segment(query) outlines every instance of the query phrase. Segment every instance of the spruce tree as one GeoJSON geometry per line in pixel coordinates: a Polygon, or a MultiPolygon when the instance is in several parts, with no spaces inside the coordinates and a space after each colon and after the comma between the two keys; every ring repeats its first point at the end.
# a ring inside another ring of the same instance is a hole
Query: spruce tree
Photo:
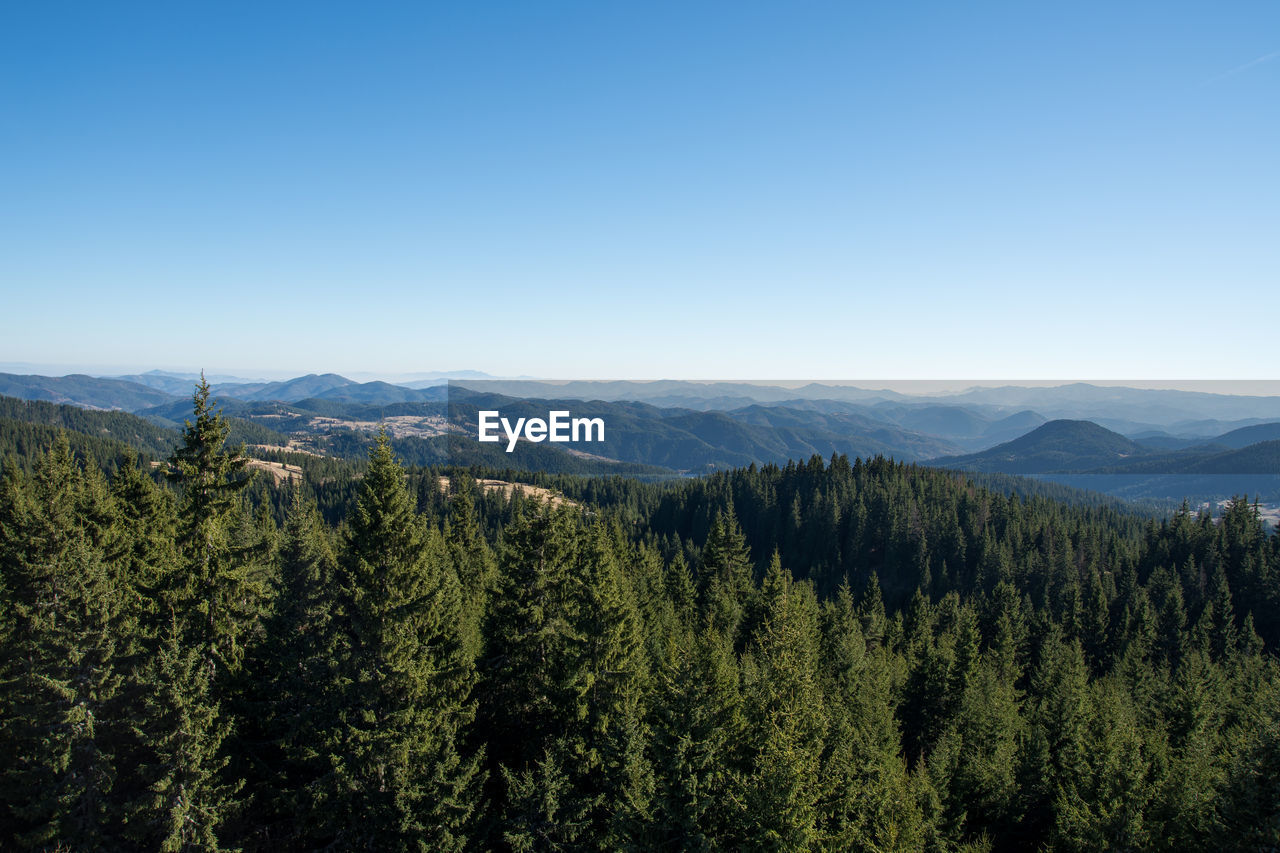
{"type": "Polygon", "coordinates": [[[693,627],[697,607],[695,582],[683,554],[677,552],[665,568],[664,581],[667,594],[672,603],[676,616],[685,627],[693,627]]]}
{"type": "Polygon", "coordinates": [[[476,513],[474,481],[468,474],[459,472],[450,477],[451,492],[445,535],[450,557],[459,581],[462,600],[463,628],[466,649],[473,659],[478,658],[482,650],[483,619],[497,576],[496,560],[480,528],[476,513]]]}
{"type": "Polygon", "coordinates": [[[334,725],[339,697],[333,687],[337,680],[335,628],[340,622],[336,561],[328,533],[313,501],[294,488],[279,552],[280,575],[275,607],[267,625],[267,638],[253,674],[268,689],[259,701],[264,744],[258,749],[260,786],[257,823],[270,832],[272,822],[283,824],[278,833],[302,847],[317,843],[324,837],[311,830],[324,826],[321,793],[323,776],[329,771],[323,740],[334,725]]]}
{"type": "Polygon", "coordinates": [[[585,547],[580,550],[576,573],[584,579],[582,604],[577,613],[576,634],[582,638],[582,664],[575,690],[579,725],[570,728],[574,750],[572,766],[580,796],[587,800],[591,834],[602,847],[611,849],[641,843],[650,812],[652,792],[652,771],[647,757],[649,733],[645,720],[648,677],[640,620],[633,589],[619,566],[616,546],[607,530],[597,524],[587,535],[585,547]]]}
{"type": "Polygon", "coordinates": [[[332,786],[326,808],[338,846],[388,851],[464,849],[470,837],[480,782],[477,757],[459,751],[474,715],[472,662],[463,645],[459,584],[441,538],[418,514],[385,432],[370,451],[370,462],[350,523],[341,559],[339,701],[335,725],[326,741],[332,786]]]}
{"type": "Polygon", "coordinates": [[[1149,762],[1132,705],[1127,695],[1111,680],[1103,680],[1092,686],[1093,701],[1087,717],[1084,749],[1076,766],[1068,768],[1058,782],[1059,787],[1055,802],[1056,817],[1051,842],[1056,849],[1078,851],[1145,849],[1149,843],[1149,830],[1143,817],[1152,792],[1148,780],[1149,762]]]}
{"type": "Polygon", "coordinates": [[[147,786],[133,801],[131,823],[142,839],[154,842],[163,849],[221,849],[226,845],[230,822],[241,803],[238,796],[245,783],[229,760],[230,736],[236,725],[231,706],[244,656],[244,641],[262,617],[264,591],[255,580],[255,567],[238,552],[232,532],[240,505],[240,493],[250,482],[247,460],[239,449],[226,450],[225,443],[231,427],[211,404],[209,386],[202,376],[193,395],[193,413],[170,460],[169,476],[179,491],[176,532],[177,557],[171,571],[158,578],[157,632],[151,660],[141,669],[144,684],[159,685],[158,691],[143,694],[140,773],[147,786]]]}
{"type": "Polygon", "coordinates": [[[486,624],[486,651],[480,695],[480,710],[490,746],[488,756],[494,771],[493,782],[500,782],[499,765],[518,773],[545,759],[549,745],[563,730],[567,710],[577,706],[573,688],[580,674],[582,639],[577,632],[581,580],[572,574],[580,544],[575,534],[576,520],[570,509],[545,506],[522,513],[506,531],[499,559],[499,581],[486,624]]]}
{"type": "Polygon", "coordinates": [[[184,632],[176,616],[171,616],[170,624],[162,633],[157,653],[142,674],[142,681],[151,688],[145,691],[137,736],[145,751],[139,771],[149,787],[130,804],[129,834],[140,847],[168,852],[206,851],[210,853],[230,849],[223,840],[224,828],[238,804],[237,796],[244,784],[240,779],[227,779],[224,772],[229,762],[224,745],[231,728],[231,721],[214,698],[206,650],[184,643],[184,632]]]}
{"type": "Polygon", "coordinates": [[[739,670],[727,639],[710,626],[700,631],[689,630],[672,638],[673,647],[658,673],[654,712],[654,753],[657,778],[654,821],[661,830],[666,848],[691,850],[730,849],[745,843],[746,805],[741,793],[743,782],[743,751],[746,722],[743,712],[739,670]]]}
{"type": "Polygon", "coordinates": [[[795,584],[775,553],[760,595],[767,610],[744,664],[743,678],[750,758],[743,794],[747,810],[747,846],[756,849],[805,849],[816,844],[820,836],[821,758],[829,724],[818,675],[819,638],[816,604],[808,588],[795,584]]]}
{"type": "Polygon", "coordinates": [[[702,553],[701,572],[704,594],[704,609],[709,613],[713,625],[739,646],[746,638],[742,622],[754,613],[755,591],[752,566],[746,542],[735,515],[731,511],[717,515],[702,553]]]}
{"type": "Polygon", "coordinates": [[[165,583],[174,571],[176,561],[175,532],[177,523],[172,493],[158,486],[135,459],[128,459],[121,465],[111,483],[111,491],[118,513],[120,534],[114,550],[112,562],[118,574],[122,590],[128,597],[128,605],[136,612],[141,633],[148,649],[155,651],[155,639],[164,625],[165,615],[162,603],[165,583]]]}
{"type": "Polygon", "coordinates": [[[829,722],[822,760],[820,814],[821,845],[826,849],[910,850],[918,848],[924,841],[923,817],[915,801],[906,769],[900,755],[900,736],[893,709],[890,658],[881,648],[868,652],[851,591],[845,582],[824,606],[822,636],[822,686],[829,722]]]}
{"type": "Polygon", "coordinates": [[[193,396],[194,421],[187,420],[181,443],[170,458],[170,477],[179,489],[178,528],[181,567],[170,577],[165,597],[177,615],[184,643],[198,648],[210,672],[210,685],[215,688],[238,670],[244,653],[243,642],[254,621],[261,616],[261,603],[266,591],[256,582],[254,567],[235,553],[236,543],[231,534],[239,505],[239,493],[248,486],[252,473],[241,450],[224,447],[231,427],[210,402],[210,387],[202,376],[193,396]]]}
{"type": "Polygon", "coordinates": [[[7,504],[0,530],[7,599],[5,617],[7,639],[0,657],[0,739],[4,744],[3,791],[8,814],[3,820],[10,844],[43,849],[60,842],[84,849],[118,846],[123,815],[115,785],[127,737],[121,700],[124,664],[130,655],[133,627],[126,618],[121,591],[103,553],[112,510],[102,482],[73,463],[65,433],[40,461],[26,489],[13,479],[5,484],[7,504]]]}

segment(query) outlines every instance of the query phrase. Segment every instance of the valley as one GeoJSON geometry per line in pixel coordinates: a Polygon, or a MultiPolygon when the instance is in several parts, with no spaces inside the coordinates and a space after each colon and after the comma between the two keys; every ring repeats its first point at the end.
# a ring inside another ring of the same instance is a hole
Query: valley
{"type": "MultiPolygon", "coordinates": [[[[731,468],[846,455],[851,458],[889,457],[896,460],[967,471],[1033,477],[1131,500],[1212,502],[1239,493],[1280,502],[1280,398],[1088,385],[975,387],[959,392],[911,395],[894,390],[837,383],[571,381],[467,379],[398,385],[382,381],[357,382],[336,374],[310,374],[279,382],[219,381],[212,389],[238,440],[246,442],[256,454],[290,465],[289,454],[360,461],[379,431],[385,430],[406,462],[419,465],[478,464],[493,468],[591,475],[623,474],[651,479],[688,477],[731,468]],[[514,422],[544,418],[549,410],[565,410],[608,426],[604,441],[567,441],[554,445],[521,439],[478,444],[481,412],[500,410],[514,422]]],[[[192,378],[157,372],[116,377],[0,375],[0,390],[13,397],[138,418],[126,443],[151,452],[164,444],[159,436],[182,426],[190,400],[183,390],[192,378]]]]}

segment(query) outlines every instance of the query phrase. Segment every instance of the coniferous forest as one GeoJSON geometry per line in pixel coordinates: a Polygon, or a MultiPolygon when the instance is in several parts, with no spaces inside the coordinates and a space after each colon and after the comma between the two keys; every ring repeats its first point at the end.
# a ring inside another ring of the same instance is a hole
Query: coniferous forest
{"type": "Polygon", "coordinates": [[[1275,850],[1280,842],[1280,546],[1244,498],[1216,518],[1184,511],[1157,521],[1111,504],[1076,504],[987,490],[954,473],[844,456],[734,471],[665,486],[625,480],[564,482],[564,501],[494,497],[454,469],[443,491],[436,472],[404,469],[383,437],[357,479],[276,486],[257,482],[202,385],[182,440],[165,463],[100,461],[57,429],[31,436],[47,444],[5,464],[0,490],[0,848],[43,850],[876,850],[1275,850]]]}

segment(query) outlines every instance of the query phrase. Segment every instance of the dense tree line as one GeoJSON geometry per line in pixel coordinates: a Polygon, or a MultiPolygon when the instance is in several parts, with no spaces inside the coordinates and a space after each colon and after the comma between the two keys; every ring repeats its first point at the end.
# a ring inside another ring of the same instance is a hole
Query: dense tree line
{"type": "Polygon", "coordinates": [[[110,439],[132,446],[140,452],[161,459],[172,449],[175,437],[175,431],[151,423],[137,416],[121,412],[97,411],[70,405],[61,405],[43,401],[23,400],[0,395],[0,419],[63,428],[70,432],[110,439]]]}
{"type": "Polygon", "coordinates": [[[77,432],[70,432],[56,426],[10,419],[0,418],[0,473],[19,468],[31,474],[34,464],[44,451],[60,440],[67,443],[70,451],[79,459],[102,472],[113,473],[124,464],[131,464],[139,459],[147,460],[152,458],[144,453],[140,453],[132,446],[113,439],[77,432]]]}
{"type": "Polygon", "coordinates": [[[45,850],[536,850],[623,849],[928,850],[1271,849],[1280,843],[1280,674],[1276,661],[1280,546],[1244,500],[1216,519],[1183,511],[1158,524],[1107,506],[1077,507],[990,492],[950,473],[844,457],[731,472],[665,489],[601,480],[581,506],[485,494],[456,471],[445,494],[434,472],[406,472],[383,437],[327,521],[310,490],[256,484],[203,387],[161,484],[144,467],[122,463],[109,477],[59,437],[28,466],[7,465],[0,486],[0,847],[45,850]]]}

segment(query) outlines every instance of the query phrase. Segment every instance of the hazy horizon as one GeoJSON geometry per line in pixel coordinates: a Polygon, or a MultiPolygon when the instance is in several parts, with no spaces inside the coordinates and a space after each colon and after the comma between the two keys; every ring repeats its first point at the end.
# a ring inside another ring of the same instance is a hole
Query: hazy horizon
{"type": "MultiPolygon", "coordinates": [[[[1007,386],[1050,388],[1073,384],[1153,390],[1169,390],[1250,396],[1280,396],[1280,380],[1261,380],[1041,378],[903,379],[828,377],[802,378],[705,377],[701,376],[628,377],[542,377],[512,374],[470,377],[477,381],[524,381],[557,384],[572,382],[651,382],[676,381],[702,384],[723,383],[797,387],[812,383],[856,387],[867,390],[888,390],[903,394],[925,396],[944,396],[975,388],[992,388],[1007,386]]],[[[265,382],[282,381],[307,375],[333,373],[355,381],[383,381],[394,384],[421,380],[424,375],[437,375],[442,384],[450,378],[479,372],[466,368],[451,370],[425,369],[409,372],[322,370],[293,371],[258,368],[200,368],[141,366],[63,365],[21,362],[0,362],[0,373],[48,376],[87,375],[102,378],[110,378],[155,372],[196,376],[202,371],[211,379],[222,377],[221,381],[265,382]]]]}

